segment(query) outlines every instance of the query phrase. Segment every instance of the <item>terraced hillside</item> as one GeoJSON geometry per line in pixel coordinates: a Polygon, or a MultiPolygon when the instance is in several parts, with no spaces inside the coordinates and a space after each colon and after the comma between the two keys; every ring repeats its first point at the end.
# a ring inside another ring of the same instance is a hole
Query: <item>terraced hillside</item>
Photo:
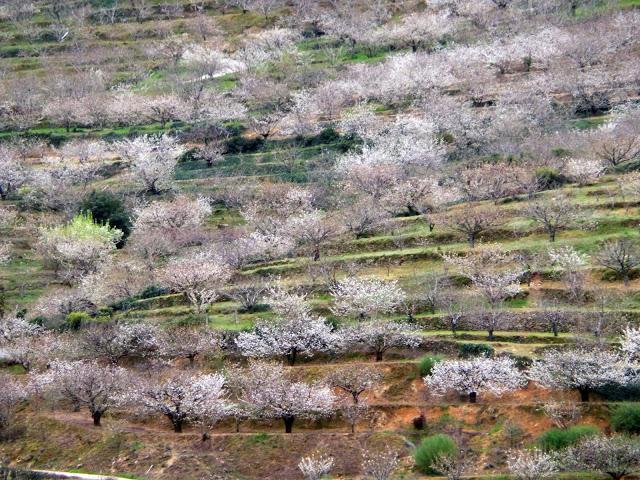
{"type": "Polygon", "coordinates": [[[640,473],[640,227],[640,9],[630,0],[335,1],[281,0],[5,0],[0,6],[0,470],[5,478],[40,478],[68,472],[143,479],[455,479],[630,478],[640,473]]]}

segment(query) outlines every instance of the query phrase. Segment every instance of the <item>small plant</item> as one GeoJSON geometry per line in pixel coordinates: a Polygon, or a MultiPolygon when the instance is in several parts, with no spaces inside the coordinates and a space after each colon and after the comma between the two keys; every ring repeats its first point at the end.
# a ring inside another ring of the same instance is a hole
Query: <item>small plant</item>
{"type": "Polygon", "coordinates": [[[85,324],[90,321],[90,317],[87,313],[83,312],[71,312],[66,316],[63,328],[66,330],[78,331],[84,323],[85,324]]]}
{"type": "Polygon", "coordinates": [[[463,343],[459,345],[459,356],[462,358],[478,357],[479,356],[491,357],[495,354],[495,349],[491,346],[487,344],[483,343],[463,343]]]}
{"type": "Polygon", "coordinates": [[[539,447],[544,451],[558,451],[576,444],[581,440],[587,437],[599,434],[600,430],[596,427],[591,425],[578,425],[565,429],[558,429],[556,428],[549,430],[541,435],[538,440],[539,447]]]}
{"type": "Polygon", "coordinates": [[[435,467],[436,460],[443,456],[450,455],[454,455],[457,451],[457,447],[455,441],[449,436],[445,434],[437,434],[425,438],[422,442],[416,449],[414,456],[416,465],[420,471],[426,474],[435,474],[439,473],[435,467]]]}
{"type": "Polygon", "coordinates": [[[640,404],[632,403],[624,403],[615,409],[611,416],[611,427],[616,431],[631,434],[640,434],[640,404]]]}
{"type": "Polygon", "coordinates": [[[330,456],[319,454],[313,454],[307,457],[302,457],[298,465],[299,468],[306,480],[319,480],[330,472],[334,464],[334,459],[330,456]]]}
{"type": "Polygon", "coordinates": [[[433,368],[435,364],[443,359],[443,357],[439,355],[432,356],[426,356],[421,359],[419,364],[420,376],[423,377],[430,375],[433,368]]]}

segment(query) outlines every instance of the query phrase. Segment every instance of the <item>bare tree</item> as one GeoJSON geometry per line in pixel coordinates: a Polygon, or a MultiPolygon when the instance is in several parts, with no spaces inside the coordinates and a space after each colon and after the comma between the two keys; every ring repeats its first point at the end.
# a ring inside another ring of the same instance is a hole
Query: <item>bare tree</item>
{"type": "Polygon", "coordinates": [[[363,455],[362,469],[365,475],[365,477],[374,480],[389,480],[398,466],[399,458],[398,453],[392,449],[388,449],[383,451],[377,451],[369,450],[364,452],[363,455]]]}
{"type": "Polygon", "coordinates": [[[535,200],[525,208],[524,213],[530,218],[542,226],[547,231],[550,242],[554,242],[558,232],[574,223],[577,209],[569,200],[565,195],[559,195],[546,200],[535,200]]]}
{"type": "Polygon", "coordinates": [[[615,240],[611,240],[603,243],[599,251],[594,257],[597,263],[603,267],[613,271],[624,279],[624,285],[628,287],[631,273],[640,263],[640,252],[634,242],[628,238],[622,238],[615,240]]]}
{"type": "Polygon", "coordinates": [[[480,235],[495,228],[504,223],[504,216],[498,209],[483,207],[472,207],[468,208],[457,208],[444,216],[444,223],[450,228],[466,235],[468,243],[470,248],[474,248],[477,240],[480,235]]]}

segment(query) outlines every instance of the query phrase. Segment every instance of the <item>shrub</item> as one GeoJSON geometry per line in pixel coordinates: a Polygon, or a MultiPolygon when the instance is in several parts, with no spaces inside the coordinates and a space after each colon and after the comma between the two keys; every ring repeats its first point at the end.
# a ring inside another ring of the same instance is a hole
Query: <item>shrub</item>
{"type": "Polygon", "coordinates": [[[254,153],[261,149],[265,142],[261,137],[251,138],[246,138],[241,136],[237,136],[229,139],[226,143],[226,149],[227,153],[254,153]]]}
{"type": "Polygon", "coordinates": [[[148,299],[158,297],[170,293],[170,290],[164,287],[157,285],[150,285],[140,292],[137,296],[137,298],[142,299],[148,299]]]}
{"type": "Polygon", "coordinates": [[[490,357],[494,356],[495,350],[492,346],[484,343],[463,343],[459,345],[459,356],[462,358],[467,358],[481,356],[490,357]]]}
{"type": "Polygon", "coordinates": [[[611,426],[615,431],[633,434],[640,434],[640,404],[629,403],[625,403],[616,408],[611,416],[611,426]]]}
{"type": "Polygon", "coordinates": [[[573,445],[584,438],[593,435],[601,433],[598,427],[590,425],[577,425],[566,429],[562,429],[554,428],[547,431],[540,436],[538,440],[538,444],[541,449],[545,451],[557,451],[573,445]]]}
{"type": "Polygon", "coordinates": [[[132,227],[130,217],[121,199],[112,193],[107,191],[92,191],[84,200],[81,205],[80,210],[86,213],[90,213],[95,222],[101,224],[107,224],[123,232],[122,238],[118,245],[121,246],[129,235],[132,227]]]}
{"type": "Polygon", "coordinates": [[[423,377],[430,375],[433,368],[435,364],[441,361],[443,357],[440,355],[436,355],[432,356],[426,356],[421,359],[419,365],[420,376],[423,377]]]}
{"type": "Polygon", "coordinates": [[[537,183],[540,187],[541,190],[546,190],[560,188],[569,181],[567,177],[560,173],[556,170],[552,168],[547,167],[543,167],[535,170],[535,174],[537,183]]]}
{"type": "Polygon", "coordinates": [[[82,327],[83,323],[86,324],[90,320],[90,316],[84,312],[71,312],[66,316],[63,327],[64,330],[70,330],[77,331],[82,327]]]}
{"type": "Polygon", "coordinates": [[[416,449],[414,456],[416,465],[421,472],[428,474],[435,474],[440,473],[433,469],[433,464],[436,459],[444,455],[454,455],[457,451],[457,447],[455,441],[449,436],[445,434],[437,434],[432,436],[426,437],[416,449]]]}

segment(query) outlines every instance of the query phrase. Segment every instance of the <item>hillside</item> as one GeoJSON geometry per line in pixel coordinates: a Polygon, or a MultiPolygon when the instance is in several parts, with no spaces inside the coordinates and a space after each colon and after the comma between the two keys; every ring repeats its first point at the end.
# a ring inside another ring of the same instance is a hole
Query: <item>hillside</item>
{"type": "Polygon", "coordinates": [[[7,478],[56,478],[54,471],[152,480],[275,479],[618,479],[640,474],[640,3],[634,0],[347,0],[4,0],[0,5],[0,472],[7,478]]]}

